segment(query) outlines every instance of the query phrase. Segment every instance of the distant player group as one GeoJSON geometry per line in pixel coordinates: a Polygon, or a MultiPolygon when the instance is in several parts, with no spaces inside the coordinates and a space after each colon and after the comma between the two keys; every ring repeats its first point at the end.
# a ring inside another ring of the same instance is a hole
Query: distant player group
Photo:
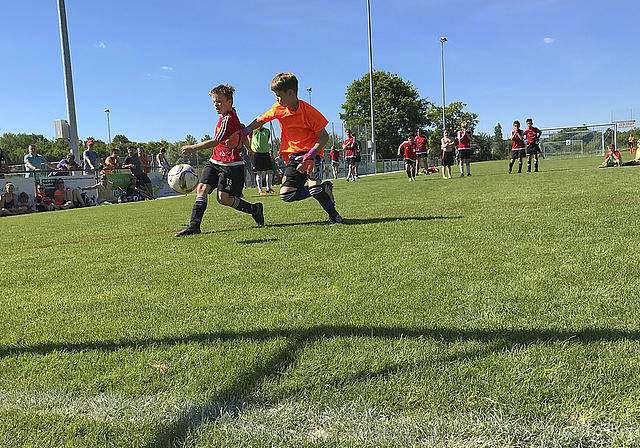
{"type": "Polygon", "coordinates": [[[538,166],[538,155],[541,153],[539,145],[539,139],[542,133],[539,129],[533,126],[533,121],[530,117],[526,122],[527,127],[524,131],[520,129],[520,123],[517,119],[513,124],[514,129],[511,131],[512,149],[512,153],[507,174],[511,174],[516,158],[519,162],[518,173],[522,172],[523,159],[526,151],[527,163],[527,172],[531,173],[531,162],[533,157],[535,173],[539,171],[538,166]]]}
{"type": "Polygon", "coordinates": [[[213,139],[193,145],[182,146],[181,152],[185,154],[212,148],[213,152],[201,175],[189,225],[174,235],[179,237],[201,233],[201,223],[208,204],[208,195],[217,188],[217,202],[251,215],[259,227],[264,225],[263,205],[259,203],[252,204],[242,200],[242,191],[244,184],[244,161],[242,157],[243,146],[249,147],[253,132],[263,128],[265,123],[278,119],[281,131],[281,153],[287,165],[284,173],[285,179],[280,189],[280,198],[286,202],[294,202],[313,197],[327,213],[330,225],[341,224],[343,219],[336,210],[332,183],[328,181],[322,182],[320,177],[321,157],[320,152],[328,141],[329,136],[325,129],[328,123],[323,115],[309,104],[298,98],[298,81],[293,73],[279,73],[272,81],[270,86],[276,98],[276,102],[269,111],[259,116],[248,126],[242,125],[233,106],[234,88],[228,84],[216,86],[210,93],[216,112],[220,115],[213,139]]]}

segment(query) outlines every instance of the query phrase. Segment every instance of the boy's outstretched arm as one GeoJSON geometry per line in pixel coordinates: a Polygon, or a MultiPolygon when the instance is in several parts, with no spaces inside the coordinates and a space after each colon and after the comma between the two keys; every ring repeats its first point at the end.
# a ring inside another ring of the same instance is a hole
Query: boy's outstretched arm
{"type": "Polygon", "coordinates": [[[251,134],[253,130],[257,129],[265,124],[266,122],[261,120],[258,116],[254,121],[244,128],[230,136],[225,142],[229,148],[233,148],[239,145],[243,141],[251,134]]]}

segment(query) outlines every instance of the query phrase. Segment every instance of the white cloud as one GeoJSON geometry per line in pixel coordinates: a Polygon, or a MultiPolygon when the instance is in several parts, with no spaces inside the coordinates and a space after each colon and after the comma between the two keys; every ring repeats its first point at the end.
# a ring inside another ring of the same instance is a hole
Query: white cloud
{"type": "Polygon", "coordinates": [[[106,48],[106,45],[102,42],[100,42],[98,46],[100,47],[98,48],[106,48]]]}
{"type": "Polygon", "coordinates": [[[162,66],[161,68],[166,71],[172,71],[173,69],[172,67],[166,66],[162,66]]]}
{"type": "Polygon", "coordinates": [[[552,38],[547,37],[543,39],[543,42],[547,44],[550,44],[554,42],[554,39],[552,38]]]}

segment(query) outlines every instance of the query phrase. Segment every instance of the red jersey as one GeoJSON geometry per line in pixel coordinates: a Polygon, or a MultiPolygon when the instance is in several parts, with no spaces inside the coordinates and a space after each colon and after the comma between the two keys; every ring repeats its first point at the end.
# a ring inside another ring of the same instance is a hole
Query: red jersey
{"type": "Polygon", "coordinates": [[[352,138],[345,139],[343,145],[344,150],[345,148],[345,158],[350,157],[356,157],[355,150],[355,137],[350,137],[352,138]]]}
{"type": "Polygon", "coordinates": [[[332,161],[335,162],[339,162],[340,160],[340,155],[338,151],[336,150],[332,151],[330,151],[330,156],[332,161]]]}
{"type": "Polygon", "coordinates": [[[542,133],[538,128],[534,127],[530,128],[532,129],[528,129],[524,130],[524,135],[526,136],[528,144],[538,143],[539,137],[542,133]]]}
{"type": "MultiPolygon", "coordinates": [[[[298,100],[298,109],[294,111],[276,102],[269,111],[258,117],[261,121],[268,122],[278,118],[281,131],[281,147],[280,152],[287,163],[290,155],[301,152],[309,152],[318,141],[318,133],[327,126],[328,121],[319,111],[309,104],[301,100],[298,100]]],[[[318,153],[323,157],[323,150],[318,153]]]]}
{"type": "Polygon", "coordinates": [[[225,142],[232,135],[244,127],[235,112],[231,111],[227,115],[219,117],[214,139],[220,142],[213,150],[210,160],[213,164],[234,166],[237,165],[245,165],[241,155],[242,145],[234,149],[230,149],[225,142]]]}
{"type": "Polygon", "coordinates": [[[424,136],[416,136],[415,138],[414,136],[414,141],[416,144],[418,148],[418,152],[427,152],[427,145],[428,141],[426,137],[424,136]]]}
{"type": "Polygon", "coordinates": [[[414,141],[414,143],[410,143],[406,141],[401,144],[402,150],[405,159],[410,159],[415,160],[417,159],[416,152],[418,148],[414,141]]]}
{"type": "Polygon", "coordinates": [[[519,129],[520,130],[516,131],[515,129],[511,131],[512,147],[513,150],[521,149],[525,148],[525,144],[523,136],[523,131],[519,129]]]}
{"type": "Polygon", "coordinates": [[[466,134],[463,137],[463,132],[462,130],[457,132],[457,138],[459,142],[459,144],[458,148],[461,149],[469,149],[471,148],[470,143],[471,145],[471,131],[467,130],[466,134]]]}

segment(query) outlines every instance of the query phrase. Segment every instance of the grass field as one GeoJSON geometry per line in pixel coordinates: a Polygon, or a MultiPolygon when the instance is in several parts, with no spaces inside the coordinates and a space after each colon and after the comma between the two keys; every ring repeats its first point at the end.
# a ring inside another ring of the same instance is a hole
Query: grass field
{"type": "Polygon", "coordinates": [[[337,180],[334,193],[346,225],[328,227],[325,214],[313,199],[286,205],[277,195],[259,198],[254,189],[244,198],[264,202],[266,227],[256,228],[251,217],[210,201],[200,235],[175,239],[172,234],[187,224],[195,196],[1,218],[0,447],[9,447],[543,447],[640,447],[640,246],[635,238],[640,227],[640,167],[596,169],[600,159],[541,161],[541,173],[506,175],[507,161],[472,164],[473,177],[443,180],[440,174],[420,177],[410,184],[404,173],[371,176],[354,183],[337,180]]]}

